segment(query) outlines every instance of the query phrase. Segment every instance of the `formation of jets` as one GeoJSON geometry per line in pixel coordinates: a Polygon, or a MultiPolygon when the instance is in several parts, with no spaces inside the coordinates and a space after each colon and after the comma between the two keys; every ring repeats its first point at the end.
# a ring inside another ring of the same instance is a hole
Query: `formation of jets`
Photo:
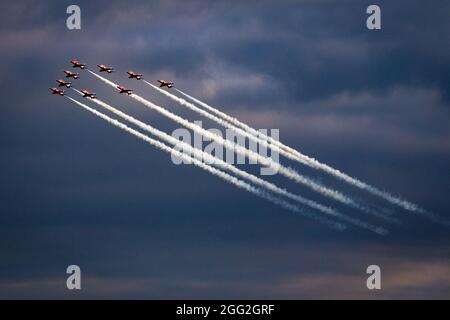
{"type": "MultiPolygon", "coordinates": [[[[143,77],[143,75],[130,70],[126,72],[129,79],[134,78],[140,81],[143,77]]],[[[77,60],[71,60],[72,67],[75,68],[86,69],[87,65],[77,60]]],[[[99,67],[99,72],[103,72],[112,73],[114,69],[103,64],[97,64],[98,69],[99,67]]],[[[174,82],[163,80],[157,80],[160,85],[159,87],[166,87],[171,88],[175,86],[174,82]]],[[[73,83],[60,79],[55,81],[58,83],[58,87],[70,88],[73,83]]],[[[68,78],[79,79],[79,74],[68,70],[64,70],[65,77],[68,78]]],[[[133,90],[127,88],[123,86],[116,86],[120,94],[125,93],[129,95],[133,94],[133,90]]],[[[64,90],[56,87],[51,87],[50,90],[52,94],[57,94],[61,96],[65,94],[64,90]]],[[[80,91],[83,95],[83,97],[88,97],[92,99],[96,98],[96,94],[92,93],[85,89],[80,91]]]]}

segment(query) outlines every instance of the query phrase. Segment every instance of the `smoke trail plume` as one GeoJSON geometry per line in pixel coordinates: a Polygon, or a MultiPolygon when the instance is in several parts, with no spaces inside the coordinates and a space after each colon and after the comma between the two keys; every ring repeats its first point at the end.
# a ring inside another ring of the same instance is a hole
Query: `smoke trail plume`
{"type": "MultiPolygon", "coordinates": [[[[286,149],[285,149],[281,143],[271,137],[269,141],[267,134],[266,136],[262,134],[260,136],[258,131],[254,130],[254,132],[248,131],[241,128],[227,119],[220,118],[175,95],[152,84],[144,80],[143,81],[149,86],[175,101],[181,105],[186,107],[191,110],[219,124],[226,128],[234,131],[240,135],[246,137],[250,140],[257,143],[265,143],[269,148],[294,161],[298,161],[297,156],[286,149]],[[279,143],[274,143],[276,141],[279,143]]],[[[181,90],[175,89],[182,94],[187,95],[183,92],[181,90]]],[[[238,121],[237,119],[234,121],[238,121]]]]}
{"type": "MultiPolygon", "coordinates": [[[[259,132],[253,129],[253,132],[245,131],[233,124],[225,120],[219,118],[206,111],[199,108],[193,104],[175,95],[152,84],[145,80],[143,80],[144,83],[178,103],[199,114],[225,127],[234,131],[242,136],[244,136],[257,143],[262,143],[267,142],[269,137],[266,134],[262,137],[256,136],[259,132]]],[[[376,210],[370,209],[361,205],[356,205],[355,201],[349,205],[359,209],[368,214],[371,214],[392,223],[400,224],[399,220],[378,212],[376,210]]],[[[277,140],[270,137],[270,141],[274,141],[266,145],[270,148],[290,159],[298,161],[297,157],[295,155],[283,148],[283,145],[277,140]],[[275,146],[274,142],[277,142],[275,146]]],[[[175,89],[183,94],[181,90],[175,89]]],[[[234,122],[239,122],[236,118],[234,122]]]]}
{"type": "Polygon", "coordinates": [[[194,158],[178,151],[168,146],[161,142],[151,138],[127,126],[121,122],[110,117],[68,96],[65,96],[70,100],[77,104],[77,105],[90,112],[111,124],[127,132],[165,152],[172,154],[174,154],[181,159],[191,162],[195,165],[237,187],[245,190],[282,207],[293,212],[295,212],[307,217],[312,218],[326,224],[331,227],[338,230],[343,230],[347,227],[343,224],[326,219],[322,217],[319,218],[314,214],[273,195],[249,184],[244,181],[232,176],[227,173],[217,169],[194,158]]]}
{"type": "MultiPolygon", "coordinates": [[[[191,122],[176,115],[164,108],[152,103],[136,94],[132,94],[129,96],[138,101],[149,108],[162,114],[167,117],[209,139],[214,141],[227,148],[245,156],[251,160],[267,167],[274,166],[278,168],[278,172],[296,182],[302,184],[319,193],[340,202],[357,209],[361,210],[366,213],[370,213],[378,216],[381,218],[386,218],[385,216],[376,212],[370,212],[369,209],[358,203],[349,197],[335,190],[330,189],[315,182],[291,169],[274,162],[272,159],[263,157],[256,153],[232,142],[224,139],[220,136],[204,129],[196,124],[191,122]]],[[[113,87],[117,89],[117,85],[111,81],[89,70],[88,70],[91,74],[113,87]]]]}
{"type": "MultiPolygon", "coordinates": [[[[385,229],[354,218],[350,217],[341,213],[334,209],[320,204],[313,201],[292,193],[256,176],[242,170],[199,149],[194,148],[190,145],[171,136],[119,110],[97,98],[88,98],[88,99],[125,120],[148,132],[162,140],[174,146],[179,146],[181,150],[189,154],[193,154],[197,159],[201,159],[222,169],[233,173],[238,176],[279,195],[283,196],[314,209],[321,211],[321,212],[341,219],[356,226],[367,229],[381,235],[385,235],[389,232],[385,229]]],[[[73,90],[82,95],[82,93],[73,87],[73,90]]]]}
{"type": "Polygon", "coordinates": [[[427,217],[436,222],[440,223],[449,224],[449,221],[446,221],[437,215],[426,211],[419,207],[418,205],[411,202],[392,195],[385,191],[381,190],[347,174],[340,171],[320,162],[319,161],[300,152],[258,131],[235,118],[230,116],[223,112],[199,100],[176,88],[175,89],[176,91],[210,112],[213,113],[232,124],[248,132],[252,135],[263,139],[280,148],[280,153],[293,160],[296,160],[301,163],[315,169],[323,171],[356,187],[366,191],[406,210],[427,217]],[[293,155],[295,159],[292,158],[293,155]]]}

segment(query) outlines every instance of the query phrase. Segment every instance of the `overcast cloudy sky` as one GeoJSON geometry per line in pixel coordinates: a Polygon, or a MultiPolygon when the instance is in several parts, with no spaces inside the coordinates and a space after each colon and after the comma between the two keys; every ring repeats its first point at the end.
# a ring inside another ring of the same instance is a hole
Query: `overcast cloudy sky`
{"type": "MultiPolygon", "coordinates": [[[[401,210],[316,171],[282,160],[305,174],[377,207],[389,209],[406,223],[401,227],[389,225],[390,236],[380,237],[358,229],[337,232],[265,202],[194,167],[173,165],[169,156],[128,135],[48,91],[74,58],[93,66],[100,62],[116,68],[110,79],[133,89],[139,94],[191,120],[202,120],[206,129],[218,126],[184,109],[137,81],[127,79],[124,72],[130,69],[142,72],[147,80],[173,79],[179,88],[258,128],[279,128],[281,140],[303,152],[378,187],[409,200],[443,216],[450,217],[450,26],[448,1],[376,1],[382,11],[382,30],[370,31],[366,27],[368,1],[163,1],[15,1],[3,6],[0,15],[0,82],[2,96],[0,110],[0,298],[431,298],[450,298],[450,230],[401,210]],[[74,263],[82,268],[82,292],[67,291],[65,268],[74,263]],[[376,264],[382,268],[382,290],[377,292],[366,290],[366,266],[376,264]],[[82,30],[66,29],[66,7],[75,3],[81,7],[82,30]]],[[[160,129],[172,132],[177,125],[108,87],[83,72],[76,83],[97,93],[101,98],[160,129]]],[[[362,213],[337,204],[275,175],[270,180],[356,217],[362,213]]]]}

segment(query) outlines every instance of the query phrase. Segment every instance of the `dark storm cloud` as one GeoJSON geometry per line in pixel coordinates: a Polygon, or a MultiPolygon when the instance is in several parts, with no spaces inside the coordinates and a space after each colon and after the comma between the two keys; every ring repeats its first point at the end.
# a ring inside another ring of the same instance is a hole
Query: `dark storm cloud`
{"type": "MultiPolygon", "coordinates": [[[[203,2],[171,2],[94,3],[83,4],[84,30],[72,34],[60,26],[65,18],[60,13],[65,7],[63,3],[56,5],[43,4],[45,10],[36,4],[16,4],[11,8],[15,23],[8,18],[3,39],[13,44],[10,49],[36,50],[47,57],[49,51],[68,51],[96,42],[96,47],[82,55],[85,59],[101,56],[114,62],[133,61],[133,67],[156,73],[164,70],[181,78],[216,76],[210,73],[218,67],[234,69],[235,78],[258,75],[264,77],[258,91],[235,85],[232,102],[265,102],[272,97],[270,103],[282,99],[292,102],[322,98],[342,92],[368,91],[377,92],[398,85],[436,87],[443,96],[448,98],[449,64],[448,52],[449,48],[449,23],[444,12],[448,12],[449,3],[442,1],[424,8],[408,1],[380,2],[383,9],[383,31],[369,32],[364,25],[366,3],[359,1],[347,1],[338,5],[331,2],[273,2],[230,4],[214,2],[206,7],[203,2]],[[272,86],[283,89],[260,95],[272,86]]],[[[230,92],[224,89],[220,95],[229,99],[230,92]]]]}
{"type": "MultiPolygon", "coordinates": [[[[442,6],[449,6],[444,2],[431,6],[424,13],[421,7],[407,2],[383,3],[383,30],[378,33],[369,32],[365,27],[363,14],[366,4],[357,1],[336,5],[329,3],[314,4],[308,1],[304,4],[267,2],[256,6],[252,2],[238,5],[214,3],[206,7],[200,2],[157,4],[153,3],[131,6],[118,4],[86,10],[88,34],[82,37],[100,40],[110,51],[121,47],[124,54],[132,55],[134,63],[154,71],[168,69],[180,77],[188,72],[202,76],[210,77],[210,70],[217,63],[227,68],[242,69],[242,75],[262,74],[266,77],[267,87],[275,83],[285,88],[284,97],[290,101],[295,98],[312,99],[346,91],[375,91],[385,89],[397,84],[419,86],[435,86],[447,97],[448,65],[448,25],[442,6]],[[137,19],[141,12],[146,12],[146,19],[137,19]],[[413,24],[407,17],[416,17],[413,24]],[[347,81],[340,81],[344,75],[347,81]],[[99,14],[91,14],[100,9],[99,14]],[[428,63],[433,58],[433,64],[428,63]]],[[[250,100],[257,92],[241,90],[236,86],[238,98],[243,96],[250,100]]],[[[223,96],[230,96],[226,90],[223,96]]]]}
{"type": "MultiPolygon", "coordinates": [[[[75,107],[64,99],[47,94],[73,57],[91,65],[103,63],[117,68],[110,78],[134,89],[142,95],[194,121],[199,118],[148,89],[144,84],[123,77],[128,68],[143,72],[148,81],[160,78],[174,79],[179,87],[260,128],[279,128],[282,139],[318,159],[441,214],[448,215],[450,204],[447,194],[450,183],[449,69],[450,55],[449,1],[378,1],[382,9],[382,31],[368,31],[365,26],[367,1],[203,1],[165,1],[78,1],[82,11],[82,31],[68,31],[65,26],[67,1],[16,1],[2,8],[0,15],[0,47],[2,99],[0,107],[1,229],[0,297],[72,297],[63,290],[66,265],[78,262],[86,274],[86,297],[228,297],[284,297],[368,297],[361,285],[367,263],[379,263],[388,268],[388,291],[381,297],[447,297],[448,230],[398,211],[408,223],[408,229],[394,228],[391,237],[382,240],[357,230],[340,234],[254,198],[191,166],[173,166],[169,157],[75,107]],[[330,286],[341,287],[348,282],[346,291],[329,291],[330,286]],[[412,278],[422,279],[415,287],[412,278]]],[[[178,126],[83,74],[76,84],[94,91],[104,100],[157,127],[170,132],[178,126]]],[[[304,173],[378,206],[386,204],[303,167],[296,167],[304,173]]],[[[270,179],[317,201],[325,200],[276,176],[270,179]]],[[[360,214],[330,203],[349,214],[360,214]]],[[[214,125],[204,121],[206,128],[214,125]]]]}
{"type": "Polygon", "coordinates": [[[377,33],[368,31],[365,26],[363,13],[366,6],[362,1],[348,2],[330,6],[328,11],[325,5],[311,5],[299,6],[297,10],[288,5],[272,5],[260,16],[252,17],[253,8],[250,4],[244,11],[248,13],[240,24],[229,24],[226,33],[234,41],[222,41],[222,32],[216,41],[218,46],[213,51],[231,64],[241,63],[242,67],[255,72],[268,74],[275,82],[283,81],[290,98],[315,99],[345,91],[380,91],[396,85],[437,86],[442,94],[448,97],[449,67],[449,59],[447,53],[449,49],[449,23],[444,12],[448,12],[448,3],[442,2],[438,6],[430,5],[424,14],[423,7],[405,2],[380,2],[383,9],[383,30],[377,33]],[[290,8],[291,14],[278,14],[279,11],[285,12],[290,8]]]}
{"type": "Polygon", "coordinates": [[[74,255],[62,254],[52,273],[38,277],[29,277],[22,275],[7,282],[0,282],[0,292],[8,292],[7,297],[39,297],[50,298],[60,297],[69,298],[158,298],[163,297],[175,299],[228,298],[259,299],[344,298],[358,299],[395,298],[401,297],[413,299],[449,298],[449,259],[436,257],[436,253],[449,252],[443,248],[430,250],[426,255],[416,253],[424,249],[419,247],[415,249],[392,245],[388,251],[382,246],[353,246],[352,252],[336,244],[318,245],[312,250],[305,246],[295,246],[282,242],[259,245],[244,238],[221,246],[211,234],[203,234],[214,246],[193,240],[193,233],[182,233],[178,236],[188,242],[172,243],[170,237],[160,234],[153,236],[145,235],[136,230],[130,235],[125,228],[110,230],[99,228],[95,230],[84,230],[83,236],[91,238],[95,232],[97,241],[101,243],[104,251],[98,254],[96,260],[89,260],[84,266],[89,272],[84,275],[84,286],[82,292],[70,292],[61,287],[65,277],[55,275],[74,255]],[[363,270],[375,260],[383,267],[383,291],[374,292],[365,288],[366,276],[363,270]],[[126,238],[134,247],[130,250],[123,250],[119,243],[105,239],[105,235],[113,233],[116,237],[126,238]],[[117,261],[105,264],[112,251],[118,257],[117,261]],[[164,264],[167,268],[157,268],[164,264]],[[127,270],[126,275],[120,270],[127,270]],[[405,252],[409,258],[404,258],[405,252]]]}

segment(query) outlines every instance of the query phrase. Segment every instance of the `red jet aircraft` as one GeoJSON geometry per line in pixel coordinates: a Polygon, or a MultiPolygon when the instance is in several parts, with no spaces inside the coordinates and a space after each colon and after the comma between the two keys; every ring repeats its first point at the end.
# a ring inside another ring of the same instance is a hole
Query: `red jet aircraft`
{"type": "Polygon", "coordinates": [[[96,65],[100,68],[100,72],[104,72],[111,73],[113,72],[113,68],[112,67],[108,67],[102,64],[98,64],[96,65]]]}
{"type": "Polygon", "coordinates": [[[66,86],[64,87],[69,88],[70,88],[71,84],[71,82],[67,82],[61,79],[60,80],[56,80],[57,84],[58,82],[58,87],[66,86]]]}
{"type": "Polygon", "coordinates": [[[52,92],[52,94],[59,94],[61,96],[65,95],[64,94],[64,90],[56,88],[57,87],[51,87],[53,88],[49,88],[52,92]]]}
{"type": "Polygon", "coordinates": [[[129,78],[136,78],[138,80],[142,79],[143,75],[141,74],[136,73],[132,71],[127,71],[127,73],[129,76],[129,78]]]}
{"type": "Polygon", "coordinates": [[[117,88],[119,91],[119,93],[128,93],[126,94],[131,95],[133,92],[133,90],[125,88],[126,87],[121,86],[117,86],[117,88]]]}
{"type": "Polygon", "coordinates": [[[79,74],[75,73],[74,73],[70,71],[65,70],[64,73],[66,74],[66,78],[72,78],[76,79],[79,78],[79,74]]]}
{"type": "Polygon", "coordinates": [[[84,69],[86,68],[86,64],[84,64],[80,62],[77,60],[71,60],[70,62],[72,63],[73,67],[73,68],[77,68],[84,69]]]}
{"type": "Polygon", "coordinates": [[[92,99],[96,98],[96,94],[94,93],[89,92],[89,91],[85,89],[80,91],[83,95],[83,97],[88,97],[92,99]]]}
{"type": "Polygon", "coordinates": [[[175,86],[174,82],[170,82],[165,80],[156,80],[160,83],[160,87],[168,86],[166,87],[171,88],[175,86]]]}

